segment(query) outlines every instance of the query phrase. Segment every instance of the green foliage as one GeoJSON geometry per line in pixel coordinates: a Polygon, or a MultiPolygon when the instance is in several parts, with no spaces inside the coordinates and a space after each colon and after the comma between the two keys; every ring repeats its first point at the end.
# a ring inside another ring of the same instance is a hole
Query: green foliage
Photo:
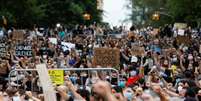
{"type": "Polygon", "coordinates": [[[169,9],[169,11],[174,17],[175,21],[184,22],[188,23],[189,25],[196,26],[191,24],[195,23],[198,23],[199,25],[199,19],[201,19],[201,11],[200,13],[201,5],[201,1],[199,0],[168,0],[167,5],[169,9]]]}
{"type": "MultiPolygon", "coordinates": [[[[5,18],[9,20],[8,24],[15,23],[16,23],[14,16],[8,11],[4,9],[5,10],[0,11],[0,15],[5,15],[4,16],[5,18]]],[[[3,26],[3,21],[2,16],[0,16],[0,22],[1,20],[0,24],[1,22],[0,26],[3,26]]]]}
{"type": "MultiPolygon", "coordinates": [[[[132,15],[131,13],[130,18],[133,22],[135,24],[139,26],[144,25],[148,25],[154,23],[161,23],[161,21],[154,22],[155,21],[152,21],[151,17],[153,13],[157,12],[155,11],[160,11],[165,12],[162,10],[166,9],[165,6],[166,2],[165,1],[167,0],[128,0],[132,3],[130,3],[130,7],[132,11],[132,15]]],[[[162,21],[162,22],[166,22],[164,21],[162,21]]]]}
{"type": "Polygon", "coordinates": [[[55,26],[56,23],[61,23],[65,25],[69,25],[80,24],[85,23],[83,16],[84,13],[88,13],[91,14],[92,18],[90,22],[100,22],[101,20],[101,11],[97,10],[96,7],[96,2],[93,0],[0,0],[0,16],[5,16],[9,22],[9,26],[14,26],[20,28],[29,28],[33,27],[34,24],[42,26],[55,26]]]}
{"type": "Polygon", "coordinates": [[[142,21],[145,21],[145,26],[146,24],[149,25],[149,24],[156,25],[163,25],[168,23],[179,22],[185,22],[189,24],[190,25],[194,26],[196,25],[192,25],[196,23],[200,25],[201,23],[200,21],[201,17],[201,11],[200,13],[201,5],[201,0],[129,0],[132,7],[131,8],[132,10],[131,19],[134,23],[139,20],[135,19],[140,16],[141,17],[141,21],[140,23],[138,22],[137,24],[142,24],[142,21]],[[156,11],[158,11],[164,13],[159,15],[161,16],[161,17],[159,21],[155,21],[151,20],[151,18],[152,14],[156,11]],[[145,10],[146,8],[147,10],[147,11],[145,10]]]}

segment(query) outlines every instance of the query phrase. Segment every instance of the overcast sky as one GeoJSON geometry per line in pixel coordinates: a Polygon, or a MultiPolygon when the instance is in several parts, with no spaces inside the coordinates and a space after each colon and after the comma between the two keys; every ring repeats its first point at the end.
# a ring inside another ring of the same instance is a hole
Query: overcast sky
{"type": "Polygon", "coordinates": [[[129,13],[129,10],[124,6],[128,3],[126,1],[128,0],[104,0],[104,6],[103,8],[105,12],[104,13],[103,19],[105,22],[109,22],[112,26],[118,26],[122,24],[122,21],[126,19],[129,13]]]}

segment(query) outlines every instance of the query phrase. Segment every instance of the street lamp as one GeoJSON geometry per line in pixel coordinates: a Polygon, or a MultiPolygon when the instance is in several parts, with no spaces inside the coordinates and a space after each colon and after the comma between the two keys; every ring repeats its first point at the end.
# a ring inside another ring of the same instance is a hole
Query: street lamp
{"type": "Polygon", "coordinates": [[[84,20],[90,20],[91,19],[91,15],[87,13],[86,12],[83,16],[84,20]]]}
{"type": "Polygon", "coordinates": [[[160,16],[159,12],[155,12],[152,16],[152,20],[158,21],[159,19],[160,21],[160,16]]]}

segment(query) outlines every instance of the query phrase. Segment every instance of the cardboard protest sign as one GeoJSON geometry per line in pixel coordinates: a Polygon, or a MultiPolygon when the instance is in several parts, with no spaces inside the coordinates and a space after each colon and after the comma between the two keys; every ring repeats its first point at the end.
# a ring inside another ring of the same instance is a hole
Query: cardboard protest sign
{"type": "Polygon", "coordinates": [[[174,48],[166,48],[168,49],[163,49],[163,54],[169,55],[175,53],[176,51],[176,49],[174,48]]]}
{"type": "Polygon", "coordinates": [[[12,39],[15,40],[21,40],[19,41],[24,40],[24,33],[26,33],[22,30],[16,30],[12,32],[12,39]]]}
{"type": "Polygon", "coordinates": [[[24,56],[31,57],[33,53],[32,50],[32,46],[30,45],[17,45],[15,49],[15,53],[17,57],[18,55],[19,57],[24,56]]]}
{"type": "Polygon", "coordinates": [[[56,98],[56,94],[53,86],[51,82],[50,76],[48,75],[48,71],[46,65],[44,64],[38,64],[40,65],[36,65],[36,68],[39,75],[39,79],[40,79],[44,95],[44,97],[45,101],[57,101],[56,98]]]}
{"type": "Polygon", "coordinates": [[[0,76],[3,75],[7,75],[8,71],[8,66],[6,64],[6,60],[1,60],[0,63],[0,76]]]}
{"type": "Polygon", "coordinates": [[[131,54],[137,56],[144,56],[145,52],[145,51],[144,47],[136,46],[132,46],[131,50],[131,54]]]}
{"type": "Polygon", "coordinates": [[[64,84],[64,71],[62,70],[49,70],[48,72],[50,77],[53,84],[60,85],[64,84]]]}
{"type": "Polygon", "coordinates": [[[179,44],[184,44],[188,45],[191,44],[192,40],[191,42],[191,37],[187,36],[177,36],[176,40],[177,44],[181,45],[179,44]]]}
{"type": "Polygon", "coordinates": [[[96,66],[104,66],[102,67],[112,66],[114,67],[119,65],[120,61],[120,53],[119,49],[107,48],[95,48],[94,51],[94,59],[93,64],[96,66]]]}
{"type": "Polygon", "coordinates": [[[0,42],[0,57],[3,58],[1,57],[6,57],[7,53],[6,43],[2,42],[0,42]]]}

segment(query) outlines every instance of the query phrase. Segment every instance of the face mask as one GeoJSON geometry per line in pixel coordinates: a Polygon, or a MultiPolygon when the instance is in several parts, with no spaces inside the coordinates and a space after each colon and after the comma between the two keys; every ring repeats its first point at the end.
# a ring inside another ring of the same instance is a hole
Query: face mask
{"type": "Polygon", "coordinates": [[[184,87],[179,86],[178,89],[179,92],[181,92],[183,88],[184,87]]]}
{"type": "Polygon", "coordinates": [[[82,65],[80,65],[80,68],[84,68],[84,66],[82,65]]]}
{"type": "Polygon", "coordinates": [[[71,81],[74,82],[76,82],[77,77],[76,79],[76,77],[71,77],[71,81]]]}
{"type": "Polygon", "coordinates": [[[128,101],[132,101],[133,95],[131,92],[125,92],[124,94],[125,98],[129,99],[128,100],[128,101]]]}
{"type": "Polygon", "coordinates": [[[177,62],[177,58],[173,58],[172,60],[173,62],[177,62]]]}
{"type": "Polygon", "coordinates": [[[46,59],[47,57],[47,55],[43,55],[43,58],[46,59]]]}
{"type": "Polygon", "coordinates": [[[20,97],[18,96],[14,96],[13,99],[13,101],[21,101],[20,97]]]}
{"type": "Polygon", "coordinates": [[[120,81],[118,84],[119,87],[124,88],[125,86],[125,82],[124,81],[120,81]]]}

